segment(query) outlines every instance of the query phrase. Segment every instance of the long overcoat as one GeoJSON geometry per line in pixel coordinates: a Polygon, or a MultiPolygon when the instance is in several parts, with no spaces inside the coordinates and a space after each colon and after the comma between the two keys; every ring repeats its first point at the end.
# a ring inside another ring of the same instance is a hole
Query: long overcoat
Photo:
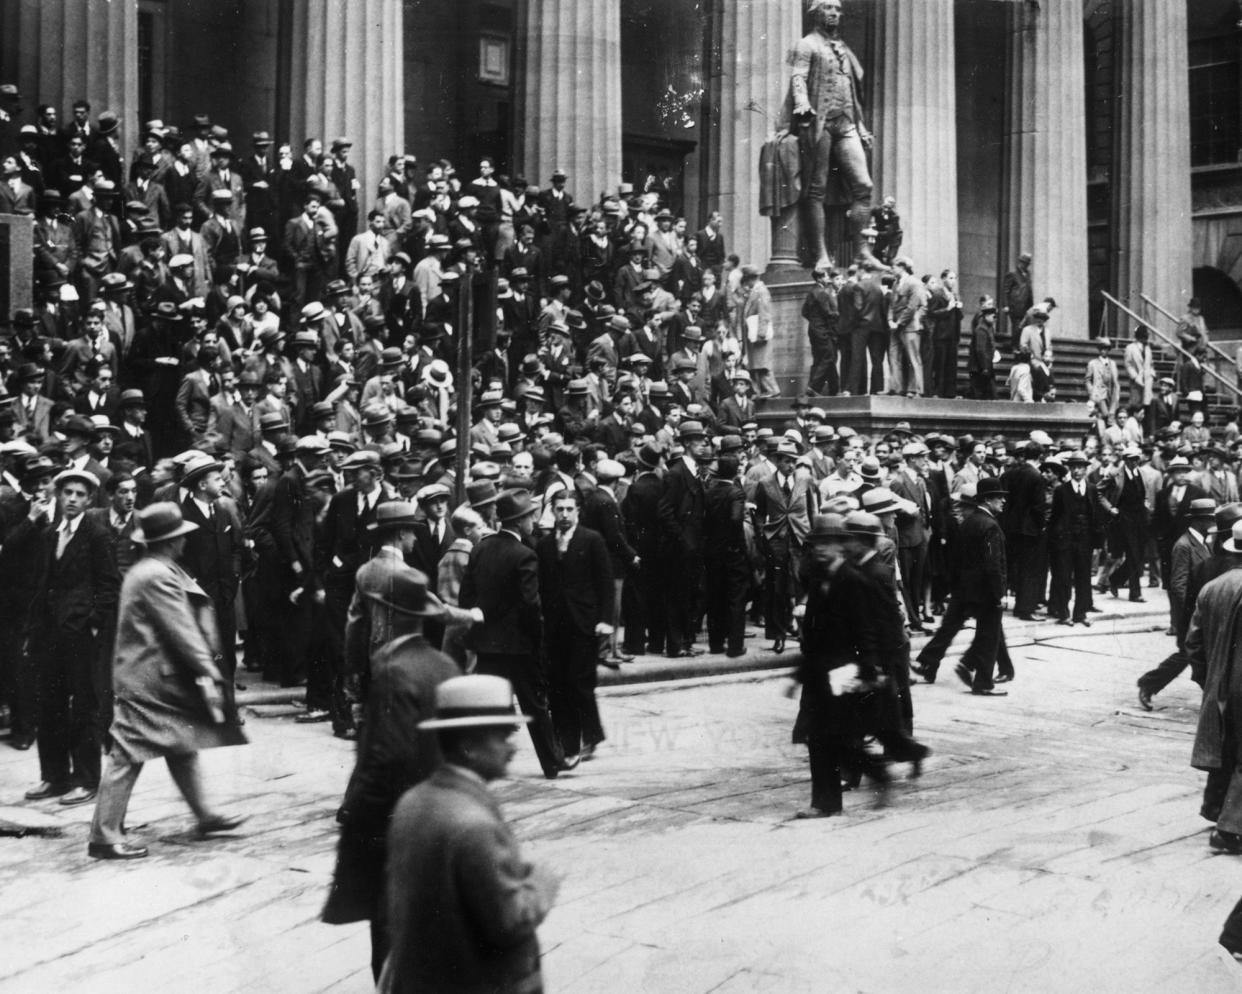
{"type": "MultiPolygon", "coordinates": [[[[1242,721],[1242,648],[1239,644],[1240,626],[1239,611],[1242,607],[1242,569],[1234,568],[1207,583],[1198,594],[1186,639],[1186,651],[1193,669],[1205,673],[1204,690],[1192,756],[1191,766],[1203,770],[1218,769],[1236,764],[1242,756],[1224,756],[1224,748],[1227,724],[1231,722],[1236,726],[1242,721]]],[[[1242,742],[1241,729],[1234,729],[1233,742],[1242,742]]]]}
{"type": "Polygon", "coordinates": [[[181,567],[161,557],[148,555],[136,561],[122,584],[113,673],[115,701],[111,733],[114,753],[132,764],[217,747],[241,744],[247,740],[237,723],[214,723],[195,680],[202,675],[220,681],[218,634],[211,599],[181,567]]]}

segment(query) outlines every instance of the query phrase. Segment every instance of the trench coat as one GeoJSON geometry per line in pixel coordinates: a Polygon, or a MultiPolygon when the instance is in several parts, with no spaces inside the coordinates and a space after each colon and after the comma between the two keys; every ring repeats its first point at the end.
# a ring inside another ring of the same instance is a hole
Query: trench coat
{"type": "MultiPolygon", "coordinates": [[[[1198,594],[1186,639],[1186,650],[1193,672],[1205,672],[1204,690],[1192,756],[1191,765],[1199,770],[1212,770],[1235,766],[1242,756],[1224,756],[1227,722],[1239,724],[1242,720],[1242,650],[1238,643],[1240,632],[1239,611],[1242,606],[1242,569],[1234,568],[1206,584],[1198,594]]],[[[1242,736],[1234,732],[1233,741],[1242,744],[1242,736]]]]}
{"type": "Polygon", "coordinates": [[[135,764],[169,756],[193,753],[203,749],[242,744],[247,740],[238,724],[213,722],[195,680],[202,675],[221,682],[219,642],[212,600],[180,566],[160,557],[147,555],[135,562],[125,577],[121,590],[113,669],[114,719],[111,728],[114,755],[135,764]]]}

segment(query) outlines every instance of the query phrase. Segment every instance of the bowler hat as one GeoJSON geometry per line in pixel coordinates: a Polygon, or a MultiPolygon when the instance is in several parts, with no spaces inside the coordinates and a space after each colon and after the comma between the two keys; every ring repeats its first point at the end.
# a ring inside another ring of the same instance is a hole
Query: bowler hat
{"type": "Polygon", "coordinates": [[[976,491],[976,499],[980,502],[991,497],[1006,496],[1008,492],[1003,481],[995,477],[983,477],[977,482],[976,491]]]}
{"type": "Polygon", "coordinates": [[[133,541],[144,544],[149,544],[169,540],[197,530],[198,526],[191,522],[184,521],[180,506],[171,500],[154,503],[136,512],[137,526],[130,536],[133,541]]]}
{"type": "Polygon", "coordinates": [[[508,680],[498,676],[473,674],[451,678],[436,687],[436,713],[434,718],[421,721],[417,727],[428,730],[495,726],[506,727],[528,723],[530,719],[515,711],[512,687],[508,680]]]}

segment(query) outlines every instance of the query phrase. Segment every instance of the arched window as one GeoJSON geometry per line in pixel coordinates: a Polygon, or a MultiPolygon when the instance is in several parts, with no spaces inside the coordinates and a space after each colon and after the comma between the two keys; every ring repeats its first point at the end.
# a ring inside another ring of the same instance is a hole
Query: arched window
{"type": "Polygon", "coordinates": [[[1193,284],[1194,294],[1202,304],[1204,319],[1213,339],[1234,340],[1242,337],[1242,290],[1229,275],[1213,267],[1203,267],[1193,270],[1193,284]]]}

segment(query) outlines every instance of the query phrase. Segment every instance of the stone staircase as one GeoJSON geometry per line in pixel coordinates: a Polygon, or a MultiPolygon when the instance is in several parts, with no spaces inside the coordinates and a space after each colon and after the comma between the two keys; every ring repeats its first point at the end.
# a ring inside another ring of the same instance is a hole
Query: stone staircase
{"type": "MultiPolygon", "coordinates": [[[[1087,365],[1099,353],[1093,340],[1060,339],[1054,342],[1053,376],[1058,402],[1086,404],[1085,374],[1087,365]]],[[[1204,392],[1211,426],[1219,428],[1230,419],[1237,407],[1234,395],[1210,376],[1206,376],[1204,392]]],[[[959,347],[957,389],[960,397],[968,396],[969,378],[967,371],[969,352],[969,329],[964,327],[959,347]]],[[[1113,339],[1114,346],[1111,354],[1117,365],[1121,380],[1121,403],[1124,408],[1129,396],[1129,379],[1124,369],[1123,355],[1129,339],[1113,339]]],[[[1002,359],[996,366],[997,397],[1008,397],[1005,385],[1012,363],[1012,351],[1002,347],[1002,359]]],[[[1155,348],[1156,377],[1174,377],[1175,360],[1171,349],[1162,350],[1155,348]]]]}

